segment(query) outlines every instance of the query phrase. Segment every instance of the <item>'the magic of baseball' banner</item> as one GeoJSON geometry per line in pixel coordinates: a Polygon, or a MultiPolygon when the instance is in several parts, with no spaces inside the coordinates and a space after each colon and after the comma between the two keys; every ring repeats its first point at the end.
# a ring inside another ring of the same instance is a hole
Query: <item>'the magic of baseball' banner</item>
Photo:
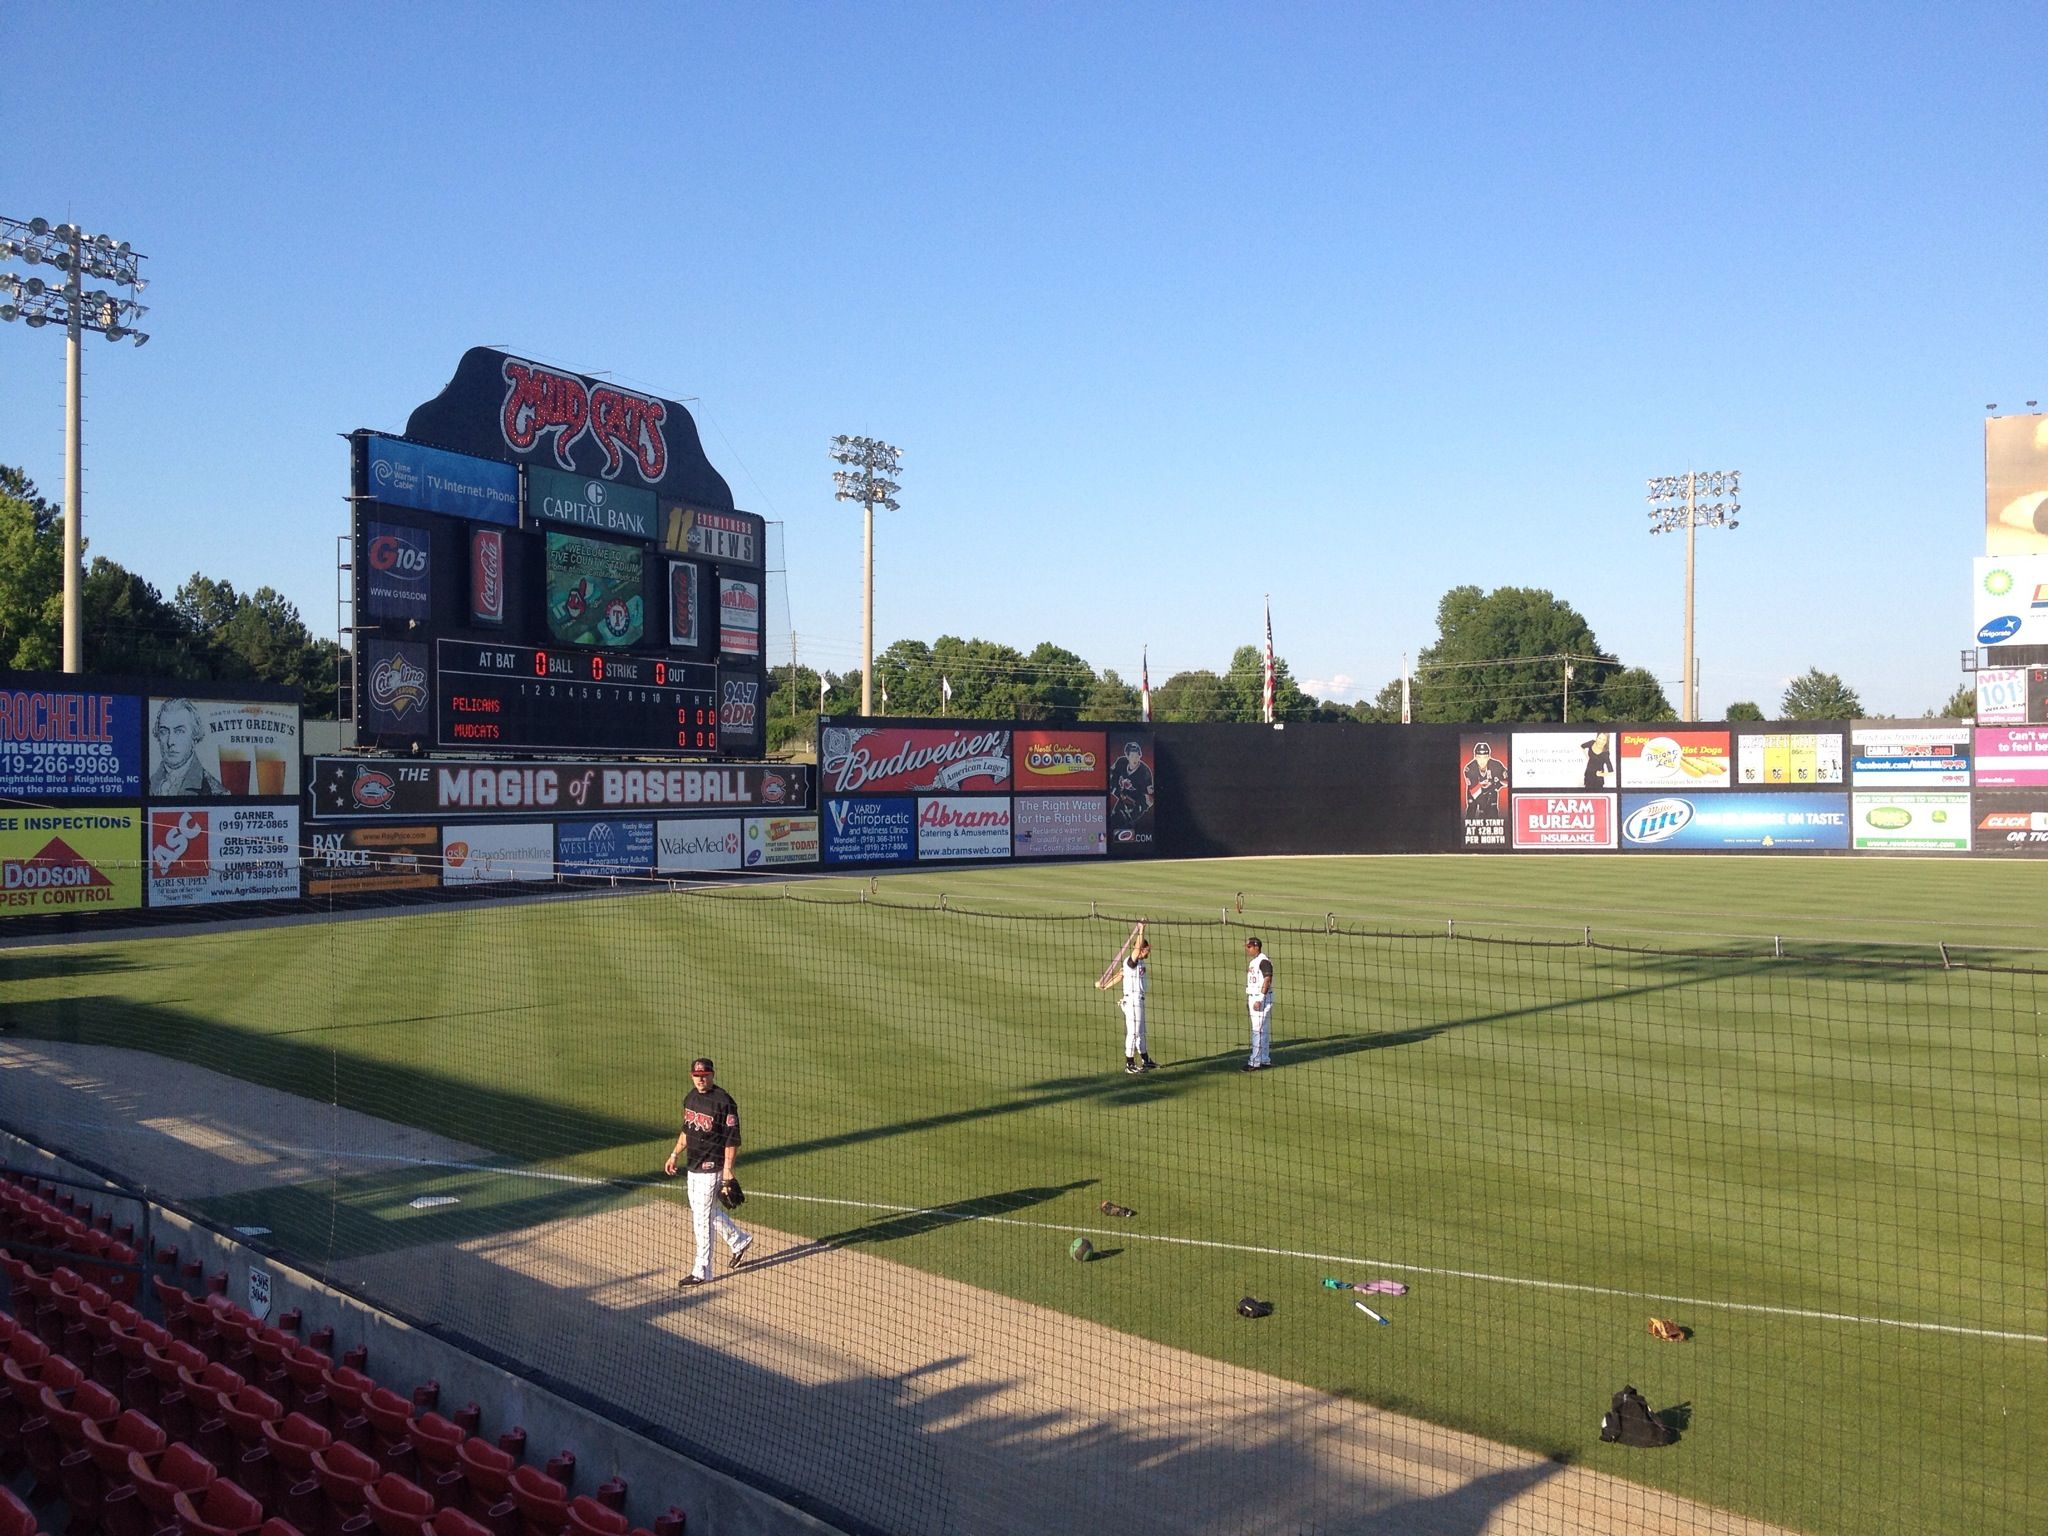
{"type": "Polygon", "coordinates": [[[833,794],[917,791],[1007,791],[1011,786],[1010,749],[1011,733],[1008,729],[953,729],[882,726],[827,726],[823,732],[820,762],[822,791],[833,794]]]}
{"type": "Polygon", "coordinates": [[[1730,739],[1728,731],[1695,731],[1653,728],[1622,732],[1620,736],[1620,782],[1624,788],[1724,789],[1731,782],[1730,739]]]}
{"type": "Polygon", "coordinates": [[[132,910],[142,906],[142,825],[140,809],[132,807],[67,810],[0,811],[0,915],[21,916],[88,910],[132,910]]]}
{"type": "Polygon", "coordinates": [[[707,767],[667,764],[617,765],[561,760],[514,763],[476,760],[417,761],[343,756],[312,758],[311,813],[312,820],[435,820],[464,815],[494,816],[506,812],[558,815],[603,815],[635,810],[671,810],[726,807],[764,811],[805,809],[810,803],[809,766],[734,765],[707,767]]]}
{"type": "Polygon", "coordinates": [[[65,799],[139,796],[142,782],[141,737],[142,701],[134,696],[46,689],[0,689],[0,799],[42,802],[65,799]]]}
{"type": "Polygon", "coordinates": [[[1622,795],[1621,845],[1626,849],[1685,850],[1846,850],[1849,846],[1849,797],[1843,792],[1780,793],[1739,791],[1695,796],[1630,794],[1622,795]]]}
{"type": "Polygon", "coordinates": [[[1611,794],[1513,794],[1511,811],[1513,847],[1520,850],[1577,851],[1616,849],[1616,797],[1611,794]]]}

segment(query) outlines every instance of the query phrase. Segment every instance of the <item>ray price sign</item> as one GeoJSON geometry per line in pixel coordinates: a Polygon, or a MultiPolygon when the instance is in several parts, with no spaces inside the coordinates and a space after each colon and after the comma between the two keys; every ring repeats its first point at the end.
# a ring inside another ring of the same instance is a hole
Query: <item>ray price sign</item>
{"type": "Polygon", "coordinates": [[[716,667],[645,656],[549,650],[446,640],[437,641],[436,745],[490,751],[571,751],[632,754],[715,754],[720,749],[716,667]]]}

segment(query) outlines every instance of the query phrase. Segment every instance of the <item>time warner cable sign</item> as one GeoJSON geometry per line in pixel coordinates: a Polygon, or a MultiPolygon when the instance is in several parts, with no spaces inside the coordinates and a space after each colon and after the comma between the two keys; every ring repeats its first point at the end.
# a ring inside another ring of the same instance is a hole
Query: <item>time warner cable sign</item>
{"type": "Polygon", "coordinates": [[[1698,796],[1623,794],[1620,843],[1628,850],[1847,850],[1850,839],[1849,809],[1847,793],[1737,792],[1698,796]]]}

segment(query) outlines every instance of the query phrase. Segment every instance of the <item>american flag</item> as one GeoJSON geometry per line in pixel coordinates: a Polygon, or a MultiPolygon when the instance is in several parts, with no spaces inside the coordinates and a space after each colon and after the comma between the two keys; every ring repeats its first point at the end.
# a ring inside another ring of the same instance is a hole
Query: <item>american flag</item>
{"type": "Polygon", "coordinates": [[[1275,665],[1270,610],[1270,597],[1268,594],[1265,607],[1266,635],[1263,676],[1263,718],[1265,723],[1273,723],[1275,711],[1275,665]]]}
{"type": "Polygon", "coordinates": [[[1151,704],[1149,678],[1149,666],[1148,647],[1141,654],[1141,717],[1143,721],[1149,723],[1151,719],[1151,704]]]}

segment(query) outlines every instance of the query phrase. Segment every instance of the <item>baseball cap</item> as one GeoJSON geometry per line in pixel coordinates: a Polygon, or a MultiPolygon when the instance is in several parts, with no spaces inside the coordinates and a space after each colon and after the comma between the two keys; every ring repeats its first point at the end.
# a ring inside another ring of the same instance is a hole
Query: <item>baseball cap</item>
{"type": "Polygon", "coordinates": [[[1262,940],[1254,936],[1245,938],[1244,944],[1247,947],[1257,946],[1263,948],[1262,940]]]}
{"type": "Polygon", "coordinates": [[[708,1057],[700,1057],[693,1060],[690,1071],[694,1074],[700,1072],[712,1074],[715,1070],[712,1059],[708,1057]]]}

